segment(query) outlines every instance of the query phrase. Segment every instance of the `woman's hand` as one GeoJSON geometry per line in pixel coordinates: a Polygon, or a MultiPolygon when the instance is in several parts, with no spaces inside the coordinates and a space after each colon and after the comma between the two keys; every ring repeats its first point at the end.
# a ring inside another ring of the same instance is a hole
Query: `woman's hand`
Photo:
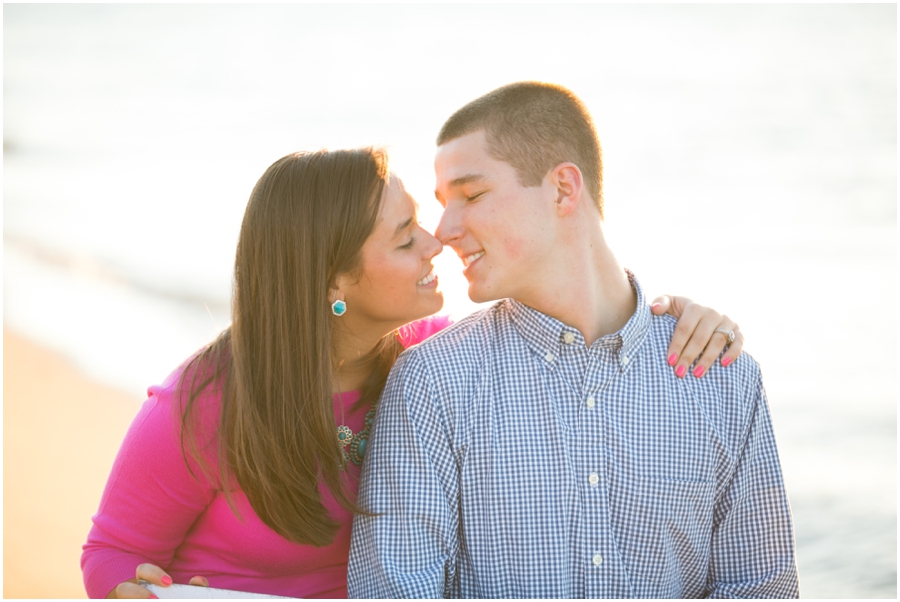
{"type": "MultiPolygon", "coordinates": [[[[172,586],[173,580],[161,567],[148,563],[138,565],[136,572],[136,578],[121,583],[108,594],[107,598],[126,598],[157,599],[158,597],[144,587],[137,584],[142,580],[164,587],[172,586]]],[[[209,587],[209,583],[207,579],[201,576],[196,576],[190,579],[190,585],[209,587]]]]}
{"type": "Polygon", "coordinates": [[[667,361],[679,378],[683,378],[696,359],[700,357],[692,372],[695,377],[702,377],[713,363],[728,343],[728,336],[721,331],[734,332],[734,340],[719,362],[724,368],[734,362],[741,353],[744,338],[736,323],[714,310],[695,303],[687,298],[662,296],[656,298],[651,305],[652,314],[660,315],[667,313],[678,319],[667,353],[667,361]]]}

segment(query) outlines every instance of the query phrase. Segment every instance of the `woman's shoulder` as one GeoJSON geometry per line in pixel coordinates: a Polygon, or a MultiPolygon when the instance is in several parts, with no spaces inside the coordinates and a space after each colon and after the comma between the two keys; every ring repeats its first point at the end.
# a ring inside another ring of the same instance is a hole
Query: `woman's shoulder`
{"type": "Polygon", "coordinates": [[[217,466],[218,434],[222,408],[221,378],[200,352],[186,360],[174,370],[159,384],[148,387],[148,397],[138,412],[126,437],[126,442],[134,449],[144,449],[142,441],[152,441],[156,448],[155,456],[159,456],[170,469],[176,464],[180,467],[186,460],[189,473],[196,475],[208,472],[204,469],[217,466]],[[202,462],[192,454],[194,449],[202,455],[202,462]]]}
{"type": "Polygon", "coordinates": [[[221,358],[208,353],[208,348],[203,348],[185,360],[175,369],[159,384],[149,386],[147,390],[148,397],[157,397],[168,401],[183,394],[188,396],[196,392],[198,399],[214,397],[221,385],[222,373],[221,358]]]}
{"type": "Polygon", "coordinates": [[[410,323],[398,329],[397,334],[398,338],[406,349],[421,342],[436,333],[451,325],[453,321],[449,315],[435,315],[419,320],[410,323]]]}
{"type": "Polygon", "coordinates": [[[198,352],[187,359],[176,368],[158,384],[150,385],[147,390],[148,396],[158,396],[162,395],[171,396],[180,386],[186,370],[191,363],[196,359],[200,352],[198,352]]]}
{"type": "Polygon", "coordinates": [[[189,405],[195,429],[195,433],[205,439],[216,432],[221,411],[222,393],[222,375],[201,351],[187,359],[167,376],[161,383],[149,386],[147,390],[148,400],[144,403],[148,410],[156,414],[156,421],[167,422],[176,432],[180,432],[185,411],[189,405]]]}

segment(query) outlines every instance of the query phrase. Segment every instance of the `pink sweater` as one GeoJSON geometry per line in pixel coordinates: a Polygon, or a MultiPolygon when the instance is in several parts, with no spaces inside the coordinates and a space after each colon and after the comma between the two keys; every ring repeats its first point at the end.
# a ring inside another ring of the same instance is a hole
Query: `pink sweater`
{"type": "MultiPolygon", "coordinates": [[[[320,489],[324,505],[341,525],[333,542],[321,548],[289,542],[260,521],[241,491],[233,496],[243,522],[230,509],[221,490],[204,477],[197,464],[190,460],[195,479],[185,462],[178,435],[180,428],[173,406],[181,368],[170,375],[161,385],[148,388],[148,397],[127,432],[112,469],[82,555],[81,563],[86,591],[90,598],[103,598],[121,582],[134,578],[137,565],[148,562],[163,567],[177,583],[187,583],[192,576],[205,575],[213,587],[296,597],[345,598],[352,514],[341,508],[323,485],[320,489]]],[[[367,408],[349,412],[359,397],[359,391],[334,395],[335,422],[349,427],[355,434],[362,430],[367,408]]],[[[433,317],[412,324],[400,330],[400,340],[409,347],[450,324],[447,317],[433,317]]],[[[219,420],[220,399],[211,393],[197,400],[203,412],[201,427],[213,432],[219,420]]],[[[356,496],[360,468],[350,463],[346,475],[349,490],[356,496]]],[[[214,458],[215,448],[206,451],[214,458]]]]}

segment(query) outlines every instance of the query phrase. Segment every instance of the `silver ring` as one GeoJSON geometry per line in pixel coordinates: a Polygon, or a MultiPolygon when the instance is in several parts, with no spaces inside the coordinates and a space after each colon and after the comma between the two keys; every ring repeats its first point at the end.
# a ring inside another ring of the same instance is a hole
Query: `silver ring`
{"type": "Polygon", "coordinates": [[[732,344],[735,340],[735,334],[733,330],[717,329],[713,333],[721,333],[725,335],[728,340],[728,344],[732,344]]]}

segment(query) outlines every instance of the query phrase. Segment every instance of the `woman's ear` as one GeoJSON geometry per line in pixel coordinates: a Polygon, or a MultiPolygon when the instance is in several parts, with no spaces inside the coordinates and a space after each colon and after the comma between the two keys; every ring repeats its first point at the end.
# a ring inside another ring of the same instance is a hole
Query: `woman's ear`
{"type": "Polygon", "coordinates": [[[329,304],[339,300],[346,301],[346,294],[347,290],[355,281],[346,273],[340,273],[335,279],[333,286],[329,288],[328,295],[329,304]]]}
{"type": "Polygon", "coordinates": [[[582,173],[574,163],[564,162],[556,166],[551,172],[550,177],[551,183],[556,187],[557,197],[555,201],[557,215],[563,217],[571,214],[576,208],[581,197],[584,186],[582,173]]]}
{"type": "Polygon", "coordinates": [[[334,287],[330,287],[328,290],[328,301],[331,305],[336,301],[345,299],[344,292],[342,288],[338,282],[336,282],[334,287]]]}
{"type": "Polygon", "coordinates": [[[346,278],[342,275],[338,277],[334,287],[330,287],[328,293],[328,301],[331,307],[331,310],[334,315],[340,317],[344,315],[348,309],[345,297],[346,278]]]}

